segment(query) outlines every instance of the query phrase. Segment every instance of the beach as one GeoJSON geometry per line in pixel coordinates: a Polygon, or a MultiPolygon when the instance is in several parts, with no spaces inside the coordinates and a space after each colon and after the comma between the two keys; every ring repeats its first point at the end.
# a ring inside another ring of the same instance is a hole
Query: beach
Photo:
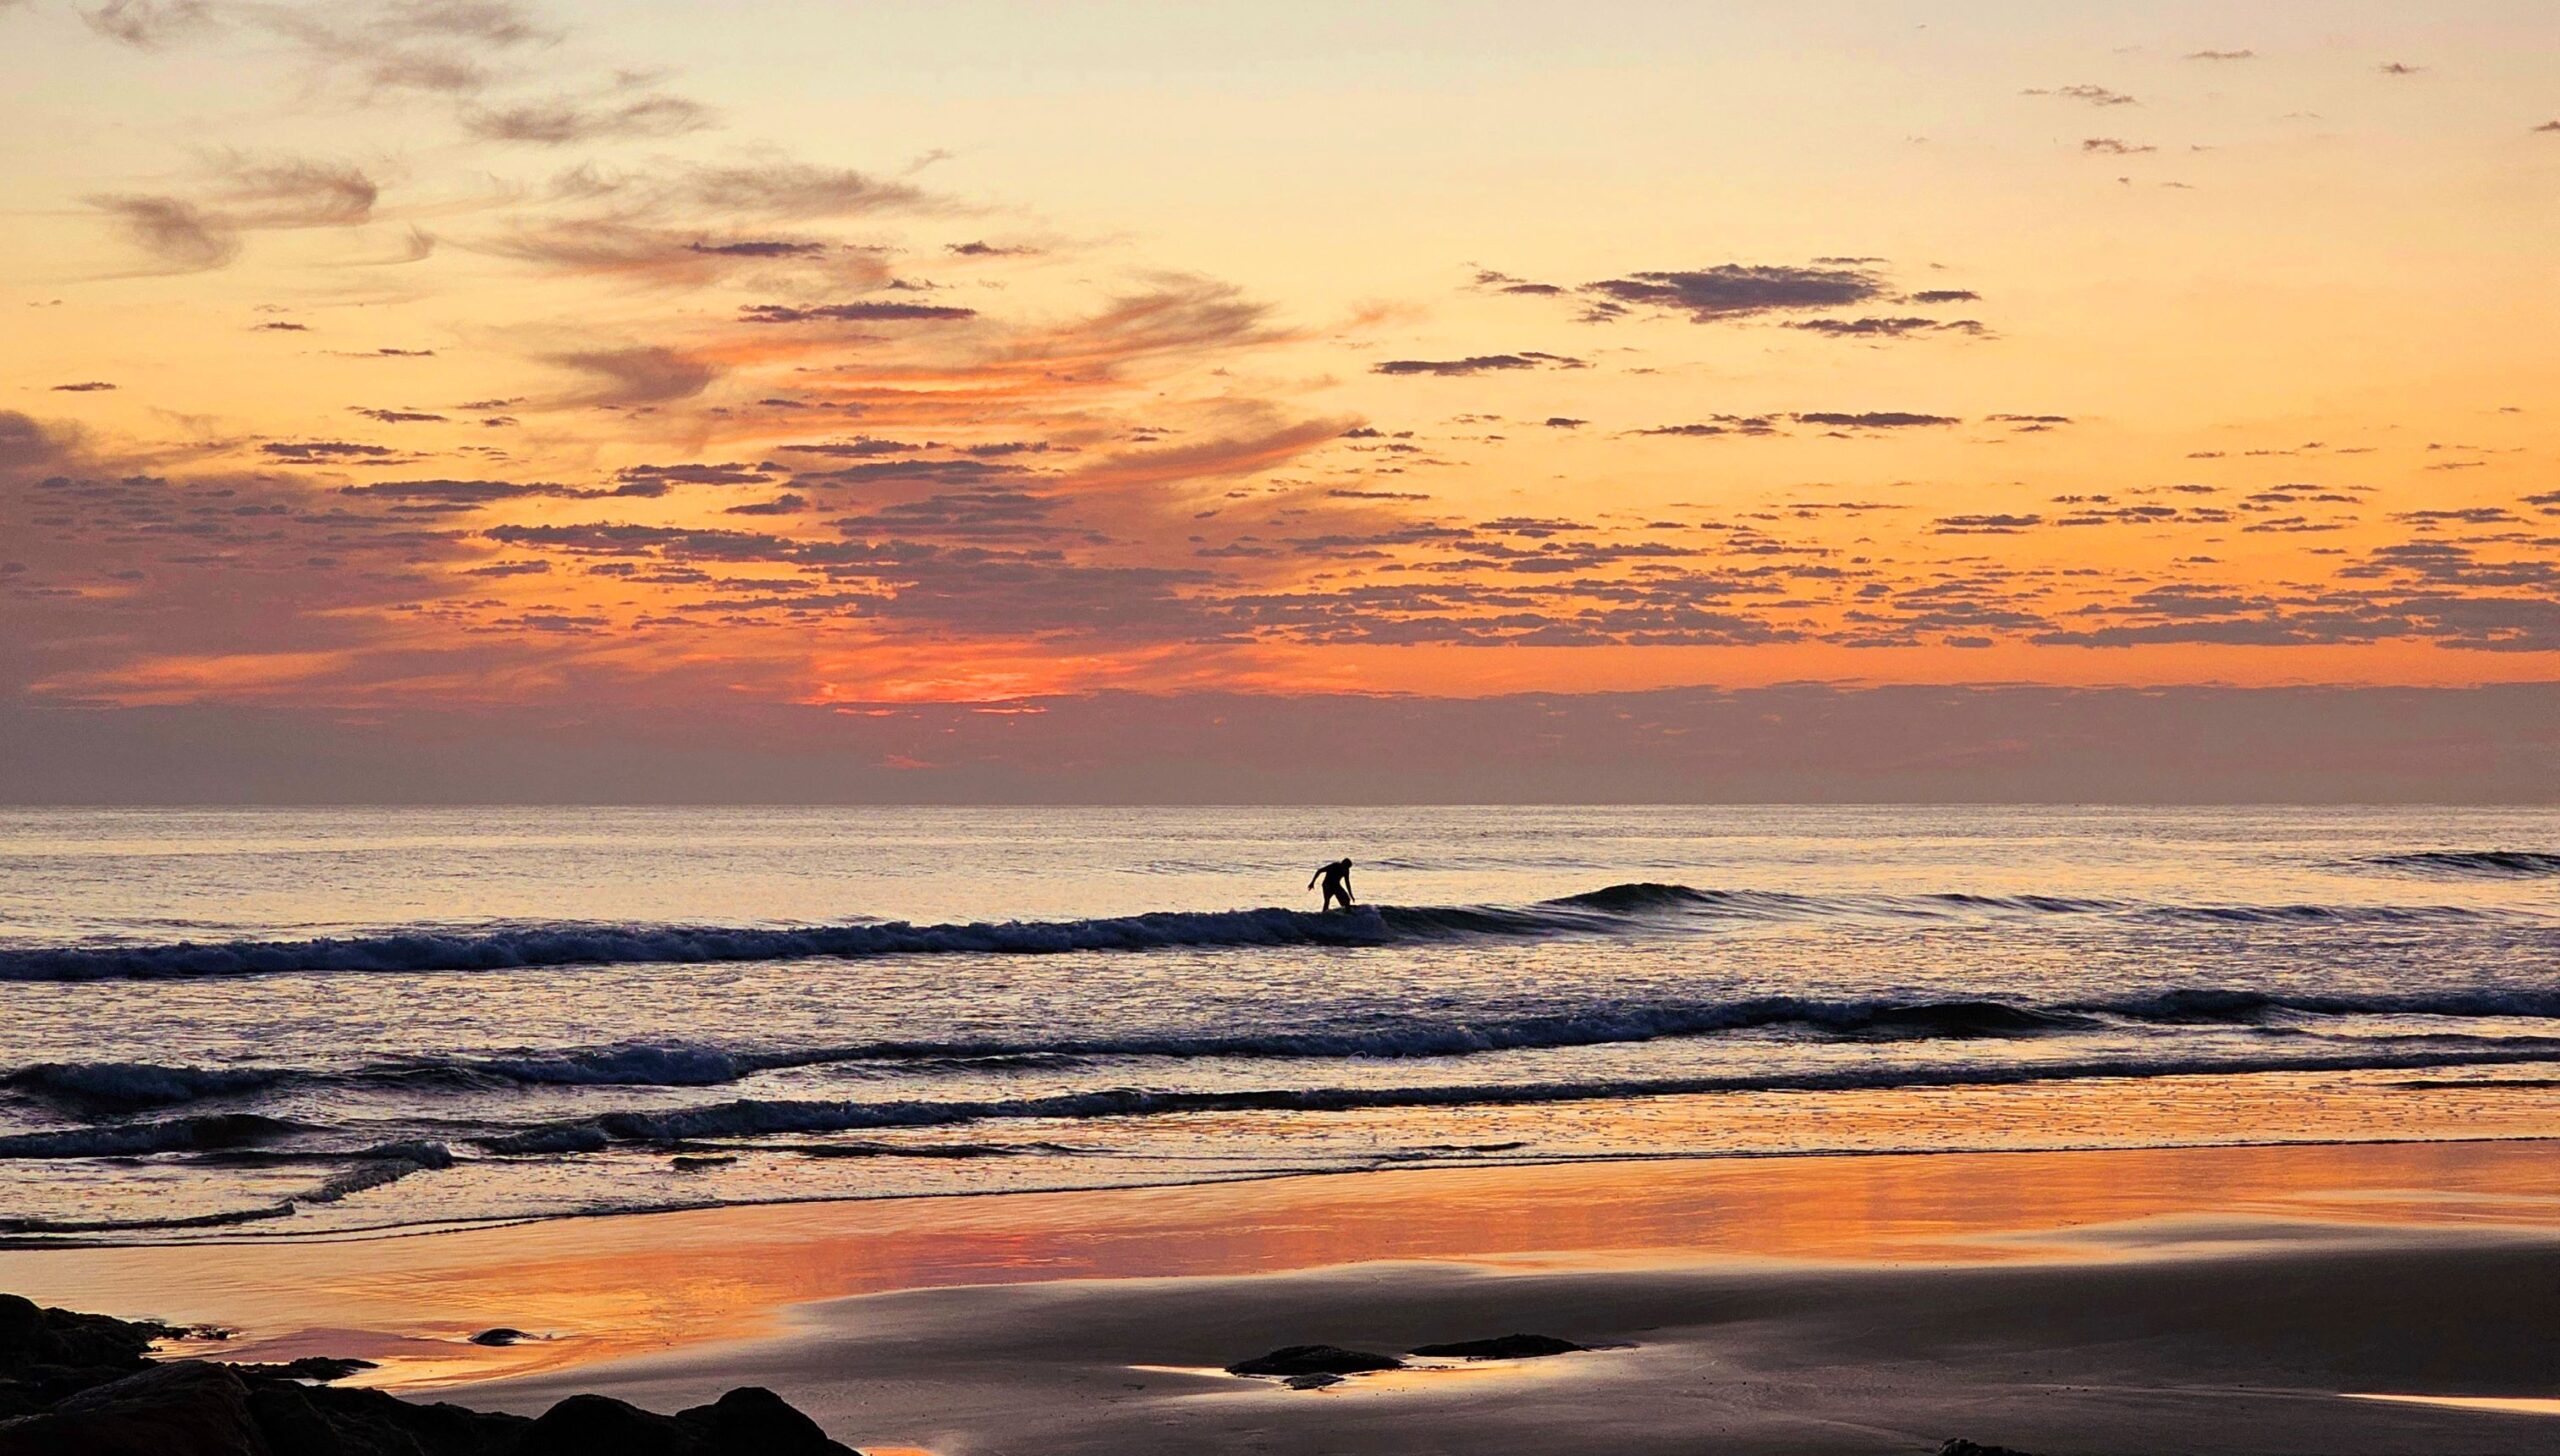
{"type": "Polygon", "coordinates": [[[942,1453],[1139,1450],[1919,1452],[1953,1436],[2034,1452],[2520,1452],[2560,1449],[2546,1334],[2560,1283],[2560,1145],[2519,1140],[2205,1149],[1693,1160],[1382,1172],[1168,1188],[723,1208],[384,1237],[0,1251],[0,1288],[111,1313],[236,1326],[222,1359],[348,1354],[381,1362],[360,1381],[482,1408],[531,1412],[583,1390],[670,1410],[744,1383],[770,1386],[852,1446],[942,1453]],[[1320,1343],[1382,1353],[1512,1333],[1548,1334],[1592,1349],[1537,1360],[1435,1362],[1303,1391],[1219,1368],[1287,1345],[1320,1343]],[[532,1338],[492,1349],[467,1337],[499,1325],[532,1338]]]}
{"type": "Polygon", "coordinates": [[[161,1355],[242,1364],[270,1402],[298,1359],[364,1360],[338,1384],[528,1416],[588,1391],[673,1414],[761,1385],[858,1449],[963,1456],[1092,1451],[1933,1452],[1952,1438],[2025,1453],[2518,1452],[2560,1447],[2547,1335],[2560,1292],[2560,862],[2551,812],[2488,809],[1584,808],[1192,809],[13,811],[1,816],[0,1290],[69,1310],[229,1333],[163,1339],[161,1355]],[[1332,837],[1396,848],[1357,864],[1351,909],[1288,903],[1332,837]]]}

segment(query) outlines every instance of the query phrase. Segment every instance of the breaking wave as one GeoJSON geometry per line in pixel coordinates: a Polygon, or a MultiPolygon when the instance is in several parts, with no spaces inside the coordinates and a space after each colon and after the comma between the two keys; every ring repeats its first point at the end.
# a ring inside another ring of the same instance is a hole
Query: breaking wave
{"type": "Polygon", "coordinates": [[[2511,850],[2454,851],[2440,850],[2377,855],[2366,858],[2359,863],[2391,870],[2442,876],[2498,878],[2502,879],[2560,876],[2560,853],[2511,850]]]}
{"type": "Polygon", "coordinates": [[[255,1114],[227,1113],[150,1122],[19,1133],[0,1136],[0,1157],[49,1159],[133,1156],[155,1153],[252,1147],[304,1130],[299,1124],[255,1114]]]}
{"type": "Polygon", "coordinates": [[[2259,1072],[2389,1069],[2552,1060],[2556,1050],[2547,1045],[2530,1050],[2381,1050],[2308,1056],[2123,1058],[1963,1067],[1872,1067],[1821,1072],[1592,1081],[1387,1087],[1318,1087],[1220,1091],[1100,1090],[1015,1099],[887,1101],[744,1099],[687,1108],[619,1111],[478,1139],[478,1146],[495,1155],[596,1153],[618,1145],[679,1143],[696,1140],[946,1126],[999,1120],[1128,1118],[1222,1112],[1337,1112],[1378,1109],[1519,1105],[1733,1092],[1816,1091],[2005,1085],[2100,1078],[2150,1078],[2259,1072]]]}
{"type": "Polygon", "coordinates": [[[35,1063],[0,1075],[0,1087],[80,1110],[106,1112],[132,1111],[265,1090],[294,1076],[280,1069],[175,1067],[127,1062],[35,1063]]]}
{"type": "Polygon", "coordinates": [[[1360,906],[1344,914],[1269,908],[1044,921],[996,921],[925,925],[889,922],[786,928],[571,924],[481,930],[419,929],[341,938],[0,949],[0,980],[67,981],[209,977],[305,972],[437,972],[624,964],[680,964],[950,954],[1005,955],[1235,948],[1362,947],[1437,942],[1620,935],[1690,920],[1771,920],[1855,916],[1901,919],[1975,916],[2118,915],[2208,923],[2377,923],[2478,918],[2486,912],[2447,906],[2296,905],[2174,906],[2037,895],[1926,894],[1819,897],[1755,890],[1704,890],[1668,883],[1629,883],[1523,906],[1360,906]]]}
{"type": "MultiPolygon", "coordinates": [[[[1549,1013],[1467,1020],[1399,1018],[1325,1027],[1050,1037],[919,1038],[791,1048],[731,1048],[681,1043],[572,1047],[499,1056],[406,1058],[340,1070],[243,1067],[203,1068],[126,1063],[47,1063],[0,1074],[0,1084],[76,1115],[103,1119],[191,1102],[303,1087],[424,1093],[539,1087],[716,1087],[777,1070],[860,1065],[868,1075],[1064,1066],[1117,1059],[1215,1060],[1436,1059],[1758,1032],[1851,1041],[1920,1042],[2068,1035],[2133,1024],[2269,1026],[2288,1018],[2384,1017],[2560,1019],[2560,989],[2485,989],[2355,994],[2197,986],[2040,1006],[1986,998],[1834,1000],[1778,996],[1695,1002],[1602,1004],[1549,1013]]],[[[245,1125],[204,1117],[149,1124],[174,1147],[242,1137],[245,1125]]],[[[0,1157],[11,1156],[15,1140],[0,1137],[0,1157]]]]}

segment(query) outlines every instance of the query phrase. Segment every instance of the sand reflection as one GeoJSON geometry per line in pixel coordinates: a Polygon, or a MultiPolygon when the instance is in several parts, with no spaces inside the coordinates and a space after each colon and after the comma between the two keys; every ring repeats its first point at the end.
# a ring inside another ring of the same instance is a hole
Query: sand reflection
{"type": "Polygon", "coordinates": [[[339,1352],[381,1361],[374,1382],[409,1389],[531,1373],[684,1345],[773,1333],[802,1301],[907,1288],[1048,1280],[1253,1273],[1385,1260],[1472,1260],[1501,1270],[1727,1259],[1956,1262],[2143,1257],[2144,1237],[2087,1237],[2093,1228],[2199,1216],[2339,1225],[2560,1225],[2560,1164],[2547,1141],[1645,1162],[1401,1172],[1140,1190],[743,1208],[548,1223],[378,1240],[0,1252],[0,1287],[77,1307],[238,1325],[237,1359],[339,1352]],[[467,1343],[471,1332],[509,1324],[540,1337],[494,1350],[467,1343]]]}

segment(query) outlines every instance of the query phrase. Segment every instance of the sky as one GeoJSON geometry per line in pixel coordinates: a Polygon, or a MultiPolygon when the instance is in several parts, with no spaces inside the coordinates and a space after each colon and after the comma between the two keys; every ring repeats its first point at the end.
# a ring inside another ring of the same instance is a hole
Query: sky
{"type": "Polygon", "coordinates": [[[2560,797],[2560,397],[2559,11],[2545,3],[1354,4],[416,0],[0,0],[0,730],[0,798],[72,798],[1743,797],[2560,797]]]}

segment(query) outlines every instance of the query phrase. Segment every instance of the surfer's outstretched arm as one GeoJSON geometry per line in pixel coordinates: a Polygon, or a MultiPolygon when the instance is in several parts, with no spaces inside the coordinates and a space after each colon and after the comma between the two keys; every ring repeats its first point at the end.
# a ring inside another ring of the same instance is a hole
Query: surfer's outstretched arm
{"type": "Polygon", "coordinates": [[[1307,888],[1315,888],[1325,872],[1320,869],[1313,874],[1308,882],[1307,888]]]}

